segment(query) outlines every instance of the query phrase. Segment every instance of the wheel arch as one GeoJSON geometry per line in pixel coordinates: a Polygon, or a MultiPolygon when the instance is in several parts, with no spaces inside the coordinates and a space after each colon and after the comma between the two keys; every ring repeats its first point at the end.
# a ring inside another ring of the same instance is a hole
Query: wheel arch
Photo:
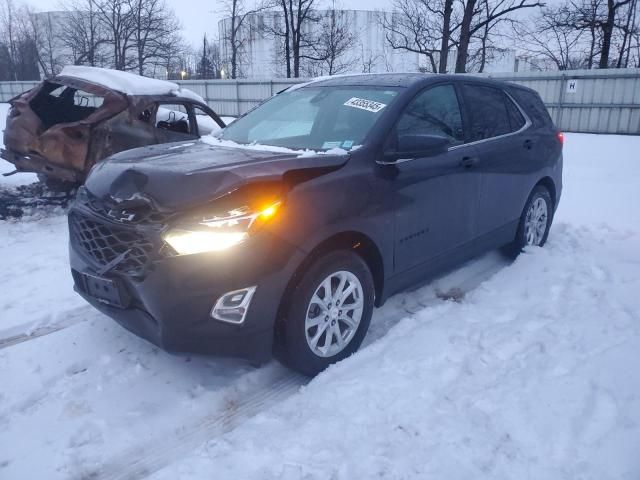
{"type": "Polygon", "coordinates": [[[552,178],[548,176],[545,176],[537,182],[532,191],[538,186],[542,186],[546,188],[549,192],[551,199],[553,203],[553,211],[555,211],[557,204],[557,194],[555,184],[552,178]]]}
{"type": "Polygon", "coordinates": [[[375,290],[375,305],[380,306],[384,284],[384,266],[380,249],[372,239],[364,233],[356,231],[345,231],[333,235],[325,239],[313,248],[295,270],[286,287],[278,309],[277,322],[283,318],[295,287],[304,273],[315,260],[321,256],[335,250],[350,250],[359,255],[369,267],[373,278],[375,290]]]}

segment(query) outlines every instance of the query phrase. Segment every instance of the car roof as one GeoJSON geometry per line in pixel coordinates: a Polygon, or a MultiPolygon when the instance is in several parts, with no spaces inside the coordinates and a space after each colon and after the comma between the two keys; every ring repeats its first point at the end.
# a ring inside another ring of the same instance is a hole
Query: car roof
{"type": "Polygon", "coordinates": [[[512,83],[474,75],[466,74],[452,74],[414,73],[388,73],[347,75],[317,78],[299,87],[302,88],[309,86],[371,86],[394,87],[412,87],[425,85],[437,81],[470,82],[484,84],[504,88],[505,86],[522,88],[530,91],[530,89],[512,83]]]}
{"type": "Polygon", "coordinates": [[[108,90],[112,90],[130,96],[172,96],[181,99],[205,103],[200,95],[173,82],[146,77],[127,72],[110,69],[95,67],[67,65],[53,80],[63,84],[68,80],[81,82],[98,86],[108,90]]]}

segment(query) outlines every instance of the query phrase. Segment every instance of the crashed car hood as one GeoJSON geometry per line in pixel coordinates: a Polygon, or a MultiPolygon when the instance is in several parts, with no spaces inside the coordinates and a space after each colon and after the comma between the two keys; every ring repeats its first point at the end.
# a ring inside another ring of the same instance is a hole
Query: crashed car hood
{"type": "Polygon", "coordinates": [[[91,171],[84,185],[92,195],[104,201],[125,204],[130,201],[148,200],[155,208],[165,211],[175,211],[206,202],[227,194],[242,186],[255,181],[279,181],[288,172],[310,169],[339,168],[348,160],[349,154],[335,155],[323,154],[305,155],[295,152],[276,152],[212,145],[200,141],[157,145],[130,150],[113,156],[105,161],[97,164],[91,171]]]}

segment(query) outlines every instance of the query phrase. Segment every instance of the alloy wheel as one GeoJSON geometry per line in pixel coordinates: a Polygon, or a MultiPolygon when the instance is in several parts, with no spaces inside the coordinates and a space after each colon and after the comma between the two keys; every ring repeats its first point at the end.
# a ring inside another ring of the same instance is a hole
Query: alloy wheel
{"type": "Polygon", "coordinates": [[[315,355],[322,357],[332,357],[343,351],[353,338],[358,329],[363,314],[364,302],[364,292],[360,281],[356,275],[347,271],[339,271],[331,274],[324,279],[316,289],[308,305],[305,321],[305,334],[308,346],[315,355]]]}
{"type": "Polygon", "coordinates": [[[548,217],[548,211],[547,202],[541,197],[537,197],[531,204],[525,218],[525,235],[526,245],[539,246],[542,242],[547,229],[548,217]]]}

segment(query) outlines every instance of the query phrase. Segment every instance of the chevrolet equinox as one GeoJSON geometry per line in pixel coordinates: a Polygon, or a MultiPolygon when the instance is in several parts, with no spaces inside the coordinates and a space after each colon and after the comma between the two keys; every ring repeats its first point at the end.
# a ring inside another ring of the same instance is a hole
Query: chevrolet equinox
{"type": "Polygon", "coordinates": [[[408,74],[383,74],[338,77],[297,85],[269,99],[222,130],[200,140],[143,147],[116,154],[93,168],[69,213],[71,267],[77,292],[87,301],[131,331],[166,350],[239,356],[260,365],[275,353],[284,363],[310,376],[357,351],[367,331],[374,306],[380,306],[391,295],[489,249],[510,246],[514,251],[545,243],[562,188],[562,135],[554,126],[537,92],[522,86],[467,76],[408,74]]]}

